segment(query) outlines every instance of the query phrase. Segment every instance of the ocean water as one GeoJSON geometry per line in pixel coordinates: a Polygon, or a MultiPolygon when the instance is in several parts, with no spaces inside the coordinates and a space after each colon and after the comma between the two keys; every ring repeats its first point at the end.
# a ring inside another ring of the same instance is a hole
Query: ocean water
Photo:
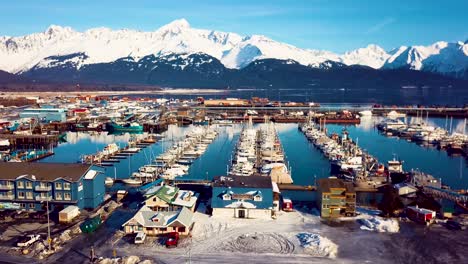
{"type": "MultiPolygon", "coordinates": [[[[466,89],[458,88],[452,88],[447,86],[422,88],[423,84],[418,88],[400,88],[396,87],[393,89],[379,87],[369,88],[361,88],[357,87],[351,88],[323,88],[319,87],[303,88],[283,88],[273,87],[266,89],[231,89],[218,93],[205,93],[201,91],[196,94],[161,94],[147,95],[153,97],[174,98],[194,100],[199,96],[210,98],[221,98],[232,97],[248,99],[255,96],[268,98],[273,101],[319,102],[321,105],[334,104],[374,104],[397,105],[415,105],[419,104],[426,105],[455,105],[462,106],[468,102],[468,93],[466,89]]],[[[141,95],[133,95],[136,97],[141,97],[141,95]]]]}

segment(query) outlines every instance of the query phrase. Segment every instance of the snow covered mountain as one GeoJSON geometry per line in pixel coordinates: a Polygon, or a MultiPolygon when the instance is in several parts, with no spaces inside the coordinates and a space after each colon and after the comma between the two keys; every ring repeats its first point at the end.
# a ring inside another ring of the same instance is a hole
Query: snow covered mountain
{"type": "Polygon", "coordinates": [[[168,58],[173,55],[205,54],[218,60],[228,69],[241,69],[258,60],[267,59],[293,60],[301,64],[315,68],[323,68],[325,63],[331,67],[338,65],[362,65],[378,69],[382,68],[389,69],[403,68],[441,73],[468,79],[468,44],[460,42],[456,43],[438,42],[430,46],[400,47],[388,53],[376,44],[341,54],[321,50],[301,49],[291,45],[275,41],[262,35],[244,36],[232,33],[192,28],[184,18],[172,22],[152,32],[143,32],[129,29],[113,30],[106,28],[94,28],[80,33],[71,28],[52,25],[44,32],[18,37],[0,37],[0,69],[12,73],[21,74],[42,69],[67,70],[79,70],[88,65],[112,63],[121,60],[130,60],[138,65],[144,65],[143,59],[151,55],[155,58],[168,58]]]}
{"type": "Polygon", "coordinates": [[[441,41],[429,46],[423,46],[401,47],[395,50],[392,55],[388,58],[383,67],[386,69],[394,69],[401,68],[439,73],[461,78],[468,78],[468,44],[462,42],[454,43],[443,42],[441,41]]]}

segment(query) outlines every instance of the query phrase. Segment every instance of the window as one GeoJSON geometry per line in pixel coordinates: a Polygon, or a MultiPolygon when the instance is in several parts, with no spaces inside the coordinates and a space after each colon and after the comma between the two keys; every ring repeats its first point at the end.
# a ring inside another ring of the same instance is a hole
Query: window
{"type": "Polygon", "coordinates": [[[324,200],[328,200],[330,197],[330,195],[326,194],[324,194],[323,197],[324,200]]]}
{"type": "Polygon", "coordinates": [[[21,191],[19,192],[18,193],[18,199],[24,199],[25,197],[25,192],[21,191]]]}
{"type": "Polygon", "coordinates": [[[29,203],[29,208],[32,209],[35,207],[34,203],[29,203]]]}
{"type": "Polygon", "coordinates": [[[326,209],[330,207],[329,206],[328,204],[324,204],[323,203],[322,208],[326,209]]]}
{"type": "Polygon", "coordinates": [[[20,188],[24,188],[24,182],[22,181],[18,181],[17,183],[17,187],[20,188]]]}
{"type": "Polygon", "coordinates": [[[71,183],[64,182],[63,185],[63,189],[66,190],[70,190],[71,189],[70,184],[71,183]]]}
{"type": "Polygon", "coordinates": [[[32,189],[32,182],[30,181],[26,181],[26,189],[32,189]]]}
{"type": "Polygon", "coordinates": [[[180,227],[179,226],[178,231],[183,233],[184,231],[185,233],[185,227],[180,227]]]}
{"type": "Polygon", "coordinates": [[[69,192],[65,192],[67,193],[64,193],[64,200],[71,200],[71,194],[69,192]]]}
{"type": "Polygon", "coordinates": [[[224,194],[223,196],[223,200],[231,200],[231,195],[229,194],[224,194]]]}
{"type": "Polygon", "coordinates": [[[26,204],[24,203],[20,203],[20,207],[23,208],[27,207],[26,206],[26,204]]]}
{"type": "Polygon", "coordinates": [[[33,199],[33,193],[29,191],[27,192],[26,193],[26,199],[33,199]]]}
{"type": "Polygon", "coordinates": [[[61,190],[62,188],[62,183],[58,182],[56,182],[55,185],[55,189],[57,190],[61,190]]]}
{"type": "Polygon", "coordinates": [[[260,195],[255,195],[254,197],[254,201],[262,201],[262,196],[260,195]]]}
{"type": "Polygon", "coordinates": [[[62,200],[63,198],[62,197],[62,193],[61,192],[57,192],[56,194],[55,192],[55,199],[58,200],[62,200]]]}

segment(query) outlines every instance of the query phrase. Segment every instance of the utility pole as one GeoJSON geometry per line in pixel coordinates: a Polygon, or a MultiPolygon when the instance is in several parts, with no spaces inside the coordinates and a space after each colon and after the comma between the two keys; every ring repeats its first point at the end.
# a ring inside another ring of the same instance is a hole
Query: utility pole
{"type": "Polygon", "coordinates": [[[48,243],[48,248],[50,252],[51,250],[51,243],[52,241],[50,231],[50,225],[49,208],[49,194],[47,191],[46,205],[47,215],[47,219],[48,235],[47,239],[48,243]]]}

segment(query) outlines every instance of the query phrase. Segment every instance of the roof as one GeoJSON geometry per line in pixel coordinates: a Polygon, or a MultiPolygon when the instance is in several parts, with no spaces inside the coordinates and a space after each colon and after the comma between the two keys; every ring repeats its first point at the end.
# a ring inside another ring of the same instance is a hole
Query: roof
{"type": "Polygon", "coordinates": [[[60,213],[67,213],[77,210],[79,211],[79,207],[72,205],[70,205],[68,206],[59,212],[60,213]]]}
{"type": "Polygon", "coordinates": [[[267,176],[247,176],[249,177],[241,176],[231,176],[229,177],[223,176],[219,177],[215,177],[213,184],[213,187],[230,187],[237,188],[235,187],[246,188],[263,188],[272,189],[272,184],[271,177],[267,176]]]}
{"type": "Polygon", "coordinates": [[[325,178],[323,179],[319,179],[318,182],[318,187],[321,192],[330,192],[331,187],[332,188],[343,188],[349,193],[353,193],[355,192],[353,184],[350,182],[346,182],[340,179],[334,178],[325,178]]]}
{"type": "Polygon", "coordinates": [[[162,211],[157,212],[153,211],[147,206],[143,206],[133,217],[122,225],[123,227],[132,222],[135,222],[142,226],[146,227],[150,227],[163,228],[171,225],[176,222],[178,222],[187,227],[191,225],[193,221],[193,213],[188,209],[184,207],[179,211],[168,211],[170,212],[162,211]]]}
{"type": "Polygon", "coordinates": [[[174,198],[179,190],[179,188],[171,186],[165,185],[164,185],[156,191],[155,195],[162,200],[168,203],[171,203],[174,198]]]}
{"type": "Polygon", "coordinates": [[[172,203],[172,204],[186,207],[190,208],[194,206],[197,200],[197,194],[196,194],[192,191],[183,190],[179,190],[176,197],[172,203]],[[187,198],[188,198],[188,200],[184,200],[187,198]]]}
{"type": "Polygon", "coordinates": [[[0,171],[2,172],[0,175],[0,179],[9,180],[14,180],[21,176],[25,176],[25,177],[30,179],[34,179],[32,176],[34,176],[35,180],[42,181],[53,181],[60,178],[64,179],[68,181],[79,181],[81,177],[87,173],[91,166],[92,165],[82,164],[50,163],[30,163],[22,162],[18,163],[8,162],[0,162],[0,171]]]}

